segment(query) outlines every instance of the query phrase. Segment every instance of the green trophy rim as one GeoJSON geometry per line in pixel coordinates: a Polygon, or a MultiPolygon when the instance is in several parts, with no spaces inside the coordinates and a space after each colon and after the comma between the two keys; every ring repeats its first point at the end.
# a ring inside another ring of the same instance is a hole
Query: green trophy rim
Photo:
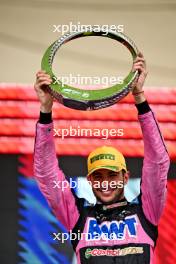
{"type": "Polygon", "coordinates": [[[111,38],[117,41],[122,43],[123,45],[127,47],[131,54],[134,61],[138,54],[138,50],[136,46],[132,40],[124,34],[116,32],[108,31],[107,35],[103,35],[103,31],[96,32],[92,30],[87,31],[68,33],[57,40],[52,44],[48,48],[44,54],[41,64],[41,68],[49,74],[53,81],[49,87],[53,92],[54,94],[58,94],[65,98],[77,101],[86,102],[105,100],[114,97],[119,94],[125,94],[119,97],[123,97],[129,93],[131,85],[137,76],[138,72],[132,72],[132,69],[124,80],[122,84],[116,84],[110,87],[105,88],[97,90],[93,90],[89,89],[88,90],[84,90],[77,88],[64,84],[60,81],[58,82],[57,76],[53,73],[52,66],[53,59],[55,54],[60,47],[67,42],[74,39],[82,37],[91,36],[99,36],[111,38]]]}

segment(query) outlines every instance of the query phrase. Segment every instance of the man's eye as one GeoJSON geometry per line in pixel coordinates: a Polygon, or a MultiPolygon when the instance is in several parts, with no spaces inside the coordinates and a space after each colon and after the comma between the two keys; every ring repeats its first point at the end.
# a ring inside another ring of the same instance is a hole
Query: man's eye
{"type": "Polygon", "coordinates": [[[96,179],[101,178],[101,175],[97,174],[98,175],[94,175],[95,180],[96,179]]]}
{"type": "Polygon", "coordinates": [[[111,174],[110,177],[114,177],[118,175],[117,174],[111,174]]]}

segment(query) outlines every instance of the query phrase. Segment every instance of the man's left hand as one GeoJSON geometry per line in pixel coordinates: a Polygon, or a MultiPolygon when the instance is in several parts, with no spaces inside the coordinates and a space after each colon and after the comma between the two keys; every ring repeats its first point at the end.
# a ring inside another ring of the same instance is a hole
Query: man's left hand
{"type": "Polygon", "coordinates": [[[138,55],[135,60],[133,64],[132,72],[133,71],[139,70],[138,71],[139,75],[136,81],[133,86],[132,91],[132,93],[137,93],[141,91],[142,91],[143,86],[148,72],[147,71],[146,66],[146,62],[142,53],[140,52],[139,51],[138,55]]]}

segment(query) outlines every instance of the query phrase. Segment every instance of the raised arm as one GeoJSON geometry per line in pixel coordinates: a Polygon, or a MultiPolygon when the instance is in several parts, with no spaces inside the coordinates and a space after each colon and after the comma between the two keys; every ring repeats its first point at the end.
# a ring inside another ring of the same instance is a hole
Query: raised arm
{"type": "Polygon", "coordinates": [[[167,176],[169,168],[170,162],[169,156],[160,130],[156,119],[154,114],[151,110],[147,102],[142,89],[145,79],[147,75],[146,68],[146,64],[142,54],[141,53],[134,64],[134,70],[139,70],[139,77],[132,91],[136,105],[139,114],[138,116],[142,131],[144,143],[144,157],[142,174],[141,189],[141,197],[143,210],[146,217],[152,224],[157,225],[159,221],[161,215],[165,204],[166,194],[167,176]]]}
{"type": "Polygon", "coordinates": [[[142,174],[141,189],[141,193],[142,205],[144,213],[146,217],[149,221],[155,225],[157,225],[161,216],[165,204],[166,194],[167,177],[170,161],[169,163],[169,158],[164,141],[162,136],[157,122],[153,112],[151,110],[147,111],[148,105],[146,101],[139,106],[146,112],[142,114],[139,114],[139,120],[141,127],[143,136],[144,144],[144,157],[142,174]]]}
{"type": "Polygon", "coordinates": [[[35,89],[38,97],[41,103],[40,112],[40,116],[39,120],[36,125],[36,129],[34,151],[34,176],[36,180],[41,191],[47,200],[49,204],[57,218],[68,230],[72,229],[77,221],[79,214],[75,203],[75,199],[70,189],[70,187],[66,188],[61,188],[61,182],[66,181],[65,177],[63,173],[59,167],[55,149],[55,145],[54,141],[53,130],[52,111],[53,99],[47,92],[42,90],[43,85],[48,85],[51,81],[48,75],[41,71],[37,75],[37,81],[36,79],[35,89]]]}

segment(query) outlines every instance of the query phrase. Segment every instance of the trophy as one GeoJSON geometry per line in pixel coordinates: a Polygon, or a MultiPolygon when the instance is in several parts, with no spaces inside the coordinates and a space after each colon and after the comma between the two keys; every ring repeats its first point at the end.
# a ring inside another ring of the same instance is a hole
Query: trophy
{"type": "Polygon", "coordinates": [[[72,40],[82,37],[92,36],[96,36],[107,37],[115,40],[123,44],[130,52],[134,61],[138,54],[138,50],[134,42],[128,37],[122,33],[108,30],[106,36],[103,30],[95,30],[93,26],[92,28],[83,30],[79,32],[75,32],[67,33],[51,44],[44,54],[42,59],[41,66],[42,70],[45,70],[47,74],[49,74],[53,81],[47,88],[47,90],[54,98],[67,107],[79,110],[96,110],[110,106],[116,103],[126,96],[130,91],[135,81],[138,76],[138,71],[130,71],[128,75],[124,78],[123,83],[119,83],[112,86],[101,89],[89,89],[85,90],[70,86],[61,82],[53,72],[52,67],[54,57],[56,53],[61,46],[72,40]]]}

